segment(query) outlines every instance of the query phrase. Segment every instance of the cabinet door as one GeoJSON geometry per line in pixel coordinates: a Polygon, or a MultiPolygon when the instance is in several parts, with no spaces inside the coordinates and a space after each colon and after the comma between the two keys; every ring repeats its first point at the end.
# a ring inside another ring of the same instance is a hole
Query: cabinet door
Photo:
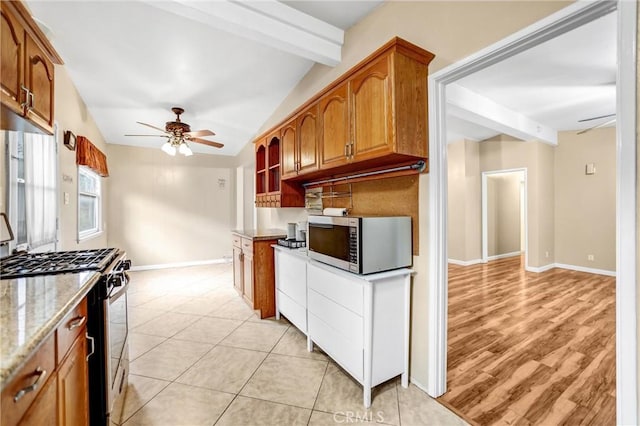
{"type": "Polygon", "coordinates": [[[350,82],[351,117],[353,145],[351,151],[354,161],[377,157],[393,151],[393,136],[392,125],[393,121],[392,98],[392,87],[389,70],[390,56],[385,56],[354,76],[350,82]]]}
{"type": "Polygon", "coordinates": [[[320,168],[328,168],[347,163],[349,160],[346,149],[350,141],[349,119],[348,86],[346,83],[339,86],[332,91],[325,95],[320,99],[319,108],[320,126],[321,126],[319,146],[320,156],[320,168]]]}
{"type": "Polygon", "coordinates": [[[245,300],[249,303],[253,309],[253,286],[254,282],[253,269],[253,254],[249,253],[243,253],[243,292],[245,300]]]}
{"type": "Polygon", "coordinates": [[[21,86],[24,81],[23,71],[24,67],[24,41],[25,33],[23,28],[20,24],[8,10],[6,10],[5,2],[0,2],[0,38],[1,42],[0,59],[0,81],[1,99],[2,103],[18,114],[23,114],[23,109],[20,104],[25,100],[25,92],[21,91],[21,86]]]}
{"type": "Polygon", "coordinates": [[[76,340],[63,363],[60,367],[58,373],[58,417],[60,425],[88,425],[88,381],[86,353],[86,342],[84,330],[76,340]]]}
{"type": "Polygon", "coordinates": [[[243,291],[243,269],[242,250],[237,247],[233,247],[233,277],[234,287],[241,295],[243,291]]]}
{"type": "MultiPolygon", "coordinates": [[[[35,425],[63,424],[56,420],[58,407],[57,404],[57,382],[55,374],[49,378],[38,397],[25,414],[25,415],[18,424],[26,426],[35,425]]],[[[84,426],[89,423],[83,423],[84,426]]]]}
{"type": "Polygon", "coordinates": [[[298,163],[296,144],[296,136],[295,119],[284,125],[281,131],[281,165],[280,163],[282,179],[292,177],[297,175],[297,161],[298,163]]]}
{"type": "Polygon", "coordinates": [[[26,35],[26,62],[25,77],[26,85],[31,92],[30,96],[32,97],[27,117],[45,130],[51,132],[53,128],[54,108],[54,69],[53,64],[31,37],[26,35]]]}
{"type": "Polygon", "coordinates": [[[318,166],[317,146],[318,144],[318,104],[315,104],[300,115],[297,119],[298,145],[298,173],[301,174],[317,170],[318,166]]]}

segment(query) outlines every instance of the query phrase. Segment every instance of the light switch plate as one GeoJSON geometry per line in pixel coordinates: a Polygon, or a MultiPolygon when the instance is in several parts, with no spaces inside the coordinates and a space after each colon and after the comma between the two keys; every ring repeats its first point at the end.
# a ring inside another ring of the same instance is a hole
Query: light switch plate
{"type": "Polygon", "coordinates": [[[67,205],[69,204],[70,200],[69,194],[68,192],[64,192],[64,204],[67,205]]]}

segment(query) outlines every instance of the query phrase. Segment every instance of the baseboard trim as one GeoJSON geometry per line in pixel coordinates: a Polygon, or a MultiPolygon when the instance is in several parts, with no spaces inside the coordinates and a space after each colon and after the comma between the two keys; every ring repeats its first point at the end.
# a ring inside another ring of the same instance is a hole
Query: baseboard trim
{"type": "Polygon", "coordinates": [[[538,267],[529,266],[524,269],[529,272],[540,273],[545,272],[552,269],[556,267],[556,263],[553,263],[549,264],[538,267]]]}
{"type": "Polygon", "coordinates": [[[461,266],[469,266],[483,263],[483,259],[475,259],[468,261],[464,261],[453,259],[448,259],[448,263],[461,266]]]}
{"type": "Polygon", "coordinates": [[[225,257],[223,258],[206,260],[181,262],[160,264],[150,265],[132,266],[130,271],[141,271],[161,269],[174,268],[205,265],[214,264],[218,264],[231,263],[232,259],[229,257],[225,257]]]}
{"type": "Polygon", "coordinates": [[[506,258],[519,256],[523,255],[521,251],[515,251],[517,252],[513,252],[496,255],[492,256],[490,256],[486,259],[489,261],[506,258]]]}
{"type": "Polygon", "coordinates": [[[591,268],[581,266],[564,264],[556,263],[555,267],[559,268],[595,274],[616,277],[616,271],[605,270],[601,269],[591,268]]]}

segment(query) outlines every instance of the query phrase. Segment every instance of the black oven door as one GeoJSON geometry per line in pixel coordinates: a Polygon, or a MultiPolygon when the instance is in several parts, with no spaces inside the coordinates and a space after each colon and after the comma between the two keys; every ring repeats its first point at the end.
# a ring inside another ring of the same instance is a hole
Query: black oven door
{"type": "Polygon", "coordinates": [[[108,407],[111,419],[117,421],[118,413],[114,413],[114,407],[119,406],[118,401],[123,395],[123,393],[126,389],[129,366],[128,345],[128,324],[127,301],[128,280],[125,275],[123,278],[124,285],[112,288],[108,297],[104,300],[105,314],[105,328],[107,339],[106,345],[107,353],[105,354],[107,362],[108,384],[107,388],[108,396],[108,407]]]}

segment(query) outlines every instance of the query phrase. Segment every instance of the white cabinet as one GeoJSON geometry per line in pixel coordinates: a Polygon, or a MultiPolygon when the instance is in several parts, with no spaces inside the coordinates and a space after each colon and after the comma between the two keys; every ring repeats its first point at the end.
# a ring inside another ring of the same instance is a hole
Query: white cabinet
{"type": "Polygon", "coordinates": [[[308,337],[308,349],[312,351],[314,342],[363,386],[363,398],[365,407],[371,407],[371,388],[401,374],[403,387],[408,387],[410,289],[411,269],[403,269],[368,275],[357,275],[311,260],[294,251],[276,247],[276,284],[277,290],[276,315],[283,314],[308,337]]]}
{"type": "Polygon", "coordinates": [[[280,314],[284,315],[288,320],[304,333],[307,334],[307,292],[306,277],[307,261],[305,256],[289,250],[274,246],[275,250],[276,299],[276,318],[279,319],[280,314]]]}

